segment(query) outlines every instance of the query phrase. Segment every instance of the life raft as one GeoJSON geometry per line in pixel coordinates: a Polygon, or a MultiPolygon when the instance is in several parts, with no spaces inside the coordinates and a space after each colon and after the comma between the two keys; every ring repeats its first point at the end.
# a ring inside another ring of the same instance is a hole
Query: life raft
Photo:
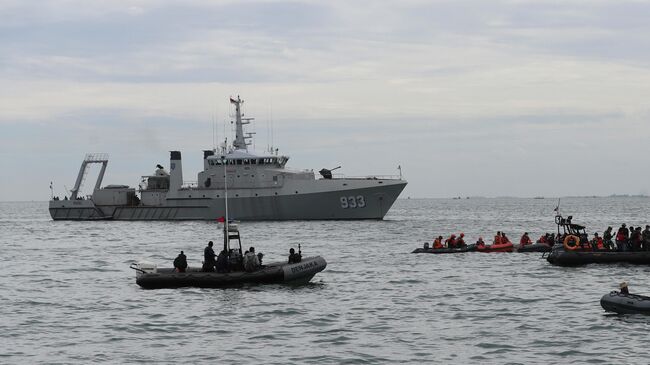
{"type": "Polygon", "coordinates": [[[506,242],[508,243],[503,243],[497,244],[487,245],[483,247],[477,247],[477,251],[486,253],[495,252],[513,252],[514,248],[514,245],[510,242],[506,242]]]}

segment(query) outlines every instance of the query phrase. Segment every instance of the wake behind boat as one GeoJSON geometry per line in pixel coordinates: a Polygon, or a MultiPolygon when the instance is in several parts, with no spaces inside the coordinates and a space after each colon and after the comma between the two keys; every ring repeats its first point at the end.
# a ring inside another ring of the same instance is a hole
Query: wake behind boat
{"type": "Polygon", "coordinates": [[[231,193],[230,205],[231,215],[239,220],[317,220],[340,219],[383,219],[407,183],[400,177],[367,176],[363,177],[337,177],[332,174],[332,169],[321,169],[319,173],[321,177],[317,179],[313,170],[291,170],[286,167],[289,157],[271,148],[268,152],[260,153],[248,150],[253,133],[245,133],[243,126],[254,118],[244,118],[241,109],[243,101],[238,98],[229,100],[235,107],[236,136],[231,146],[224,143],[219,150],[203,150],[203,171],[199,172],[196,184],[183,181],[181,151],[171,151],[169,174],[160,164],[153,175],[143,176],[138,190],[125,185],[100,186],[109,160],[107,154],[89,154],[83,161],[75,184],[68,197],[60,199],[53,196],[49,204],[49,211],[53,220],[91,220],[104,219],[127,220],[212,220],[224,215],[223,195],[226,184],[231,193]],[[80,191],[91,164],[101,164],[101,168],[91,196],[82,197],[80,191]],[[223,166],[227,167],[228,180],[222,172],[223,166]]]}

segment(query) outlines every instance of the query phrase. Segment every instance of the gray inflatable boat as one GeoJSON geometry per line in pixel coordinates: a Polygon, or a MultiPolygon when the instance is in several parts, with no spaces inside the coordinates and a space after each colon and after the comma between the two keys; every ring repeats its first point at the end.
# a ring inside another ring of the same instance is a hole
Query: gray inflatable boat
{"type": "Polygon", "coordinates": [[[623,294],[617,291],[612,291],[602,297],[600,301],[601,305],[605,311],[621,314],[641,314],[650,315],[650,297],[633,294],[623,294]]]}

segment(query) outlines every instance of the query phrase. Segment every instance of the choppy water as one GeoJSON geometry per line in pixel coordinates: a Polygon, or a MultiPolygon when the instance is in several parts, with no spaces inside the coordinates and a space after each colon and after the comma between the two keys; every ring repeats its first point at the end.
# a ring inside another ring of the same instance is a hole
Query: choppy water
{"type": "MultiPolygon", "coordinates": [[[[505,230],[514,241],[525,229],[534,238],[554,228],[552,211],[556,200],[510,199],[472,199],[468,200],[399,200],[384,221],[286,222],[242,223],[244,242],[265,253],[267,262],[283,259],[290,246],[302,242],[304,255],[321,254],[328,260],[328,268],[304,287],[258,286],[230,289],[141,290],[135,283],[135,274],[127,266],[140,257],[169,265],[179,250],[186,251],[191,265],[199,265],[205,241],[221,239],[217,223],[202,222],[53,222],[47,212],[47,203],[0,203],[0,242],[3,264],[0,268],[0,363],[331,363],[441,362],[446,363],[648,363],[650,351],[646,343],[650,317],[605,315],[598,300],[622,280],[630,280],[632,292],[650,292],[649,267],[624,265],[571,268],[552,267],[537,254],[501,254],[415,255],[408,253],[435,235],[463,232],[473,241],[479,234],[490,238],[496,230],[505,230]]],[[[650,222],[650,199],[640,198],[594,199],[563,199],[562,211],[593,231],[625,222],[634,226],[650,222]]]]}

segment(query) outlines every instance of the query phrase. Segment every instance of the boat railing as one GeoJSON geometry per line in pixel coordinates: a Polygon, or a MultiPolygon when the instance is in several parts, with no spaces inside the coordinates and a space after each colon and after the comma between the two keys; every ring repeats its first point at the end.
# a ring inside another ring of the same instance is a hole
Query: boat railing
{"type": "Polygon", "coordinates": [[[359,180],[401,180],[402,178],[398,175],[382,175],[360,176],[348,176],[341,174],[333,174],[333,175],[332,179],[336,180],[336,179],[359,180]]]}

